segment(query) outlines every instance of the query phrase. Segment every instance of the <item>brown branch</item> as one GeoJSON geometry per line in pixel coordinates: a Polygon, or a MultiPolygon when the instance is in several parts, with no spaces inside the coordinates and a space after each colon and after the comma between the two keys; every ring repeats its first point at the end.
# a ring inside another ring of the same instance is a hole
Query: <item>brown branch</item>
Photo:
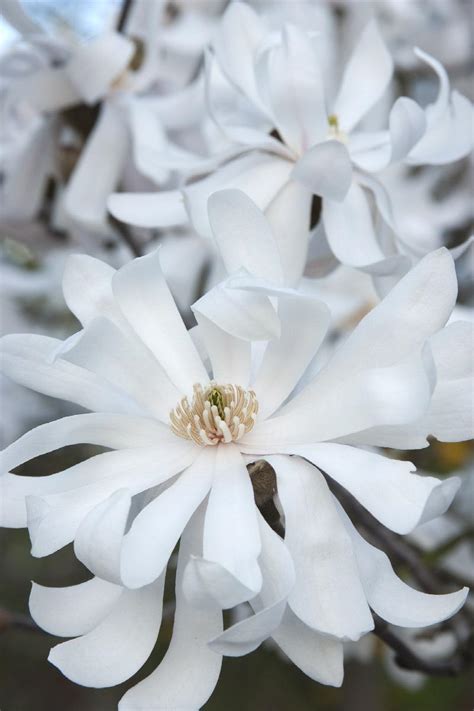
{"type": "Polygon", "coordinates": [[[4,632],[11,628],[22,629],[28,631],[32,631],[36,633],[47,633],[39,627],[29,615],[12,612],[3,608],[0,608],[0,633],[4,632]]]}
{"type": "Polygon", "coordinates": [[[395,652],[395,660],[398,665],[404,669],[421,672],[431,676],[456,676],[462,673],[472,661],[472,654],[467,647],[459,649],[457,654],[446,660],[432,659],[432,660],[420,657],[412,648],[396,635],[389,625],[374,613],[373,614],[375,626],[373,633],[395,652]]]}
{"type": "Polygon", "coordinates": [[[118,18],[117,25],[117,32],[123,32],[125,28],[126,24],[133,2],[133,0],[124,0],[122,5],[120,14],[118,18]]]}

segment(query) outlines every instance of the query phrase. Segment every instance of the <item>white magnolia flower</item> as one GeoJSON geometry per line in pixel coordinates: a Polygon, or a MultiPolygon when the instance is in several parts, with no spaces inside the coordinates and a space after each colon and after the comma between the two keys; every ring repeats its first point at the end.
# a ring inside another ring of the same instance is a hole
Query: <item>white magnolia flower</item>
{"type": "MultiPolygon", "coordinates": [[[[47,555],[73,541],[77,557],[98,577],[78,587],[55,590],[34,588],[31,608],[37,620],[55,633],[78,637],[54,648],[51,659],[71,679],[93,687],[119,683],[134,673],[150,653],[159,629],[163,581],[170,554],[183,533],[177,582],[177,612],[171,648],[157,672],[126,694],[121,707],[198,708],[205,702],[217,680],[221,654],[246,654],[271,635],[296,664],[318,681],[338,686],[342,679],[342,639],[358,639],[374,627],[370,609],[395,625],[417,627],[433,624],[457,612],[468,590],[435,596],[414,591],[396,576],[386,555],[362,539],[328,486],[327,477],[338,481],[384,525],[402,535],[445,511],[458,488],[458,480],[418,476],[410,462],[392,460],[366,448],[376,446],[424,448],[428,434],[447,441],[468,438],[472,427],[468,389],[472,365],[469,353],[472,326],[459,322],[443,329],[456,301],[456,281],[452,259],[444,248],[424,258],[358,326],[321,370],[296,395],[290,396],[323,340],[329,320],[325,305],[311,297],[278,295],[279,336],[264,344],[236,338],[196,311],[201,355],[182,322],[162,276],[157,252],[116,270],[85,255],[71,259],[64,277],[64,297],[84,328],[67,342],[41,336],[13,335],[2,339],[3,372],[21,384],[92,410],[35,428],[2,452],[2,525],[29,528],[34,556],[47,555]],[[112,449],[48,477],[26,477],[8,473],[22,462],[60,447],[84,441],[112,449]],[[265,458],[276,476],[263,487],[271,497],[276,489],[286,525],[284,542],[272,529],[256,507],[254,487],[245,464],[265,458]],[[221,610],[249,600],[256,614],[223,632],[221,610]]],[[[266,260],[270,269],[272,254],[264,238],[266,260]]]]}
{"type": "MultiPolygon", "coordinates": [[[[16,0],[8,0],[8,7],[15,12],[6,16],[23,34],[20,48],[13,47],[11,54],[25,54],[25,47],[30,46],[30,54],[38,54],[38,46],[57,49],[48,53],[49,62],[22,64],[22,70],[11,77],[4,94],[6,123],[17,128],[19,115],[26,113],[30,119],[27,129],[18,131],[15,142],[6,135],[5,142],[9,158],[4,165],[4,214],[10,219],[28,219],[35,215],[41,204],[48,177],[58,177],[57,154],[61,112],[83,106],[91,109],[100,104],[99,116],[81,151],[62,199],[64,212],[71,222],[99,232],[108,232],[106,200],[126,177],[130,153],[141,177],[159,184],[168,181],[170,171],[154,162],[150,155],[163,149],[167,142],[167,132],[187,130],[200,121],[203,106],[201,81],[182,88],[173,87],[167,78],[167,94],[156,91],[161,73],[159,47],[156,34],[163,19],[164,3],[141,0],[135,3],[127,28],[128,36],[110,30],[87,42],[79,43],[76,38],[50,38],[23,13],[16,0]],[[24,201],[24,195],[32,193],[33,201],[24,201]]],[[[12,64],[12,57],[7,55],[2,64],[7,68],[12,64]]]]}
{"type": "MultiPolygon", "coordinates": [[[[321,223],[332,253],[343,263],[381,276],[394,272],[400,274],[407,270],[412,262],[405,254],[388,195],[376,175],[392,164],[408,159],[411,163],[446,163],[467,154],[472,148],[472,106],[466,98],[450,90],[446,72],[436,60],[417,50],[419,58],[428,63],[440,77],[440,90],[436,103],[423,109],[412,99],[399,97],[388,114],[386,130],[366,131],[362,122],[387,89],[393,74],[393,63],[374,22],[369,23],[362,34],[345,69],[337,96],[331,97],[332,80],[323,73],[316,38],[302,28],[288,23],[280,33],[267,31],[263,22],[249,6],[233,2],[224,15],[207,64],[207,93],[209,113],[229,141],[222,153],[205,159],[175,156],[172,165],[186,175],[211,171],[210,176],[190,184],[182,191],[163,192],[156,195],[114,195],[109,202],[110,211],[118,218],[132,224],[155,225],[190,221],[200,235],[211,235],[206,209],[207,199],[217,188],[238,188],[247,193],[271,220],[281,220],[280,231],[287,241],[285,260],[295,280],[302,274],[307,248],[312,195],[323,197],[321,223]],[[376,220],[372,214],[372,203],[376,210],[376,220]]],[[[161,159],[165,165],[169,158],[164,151],[161,159]]]]}

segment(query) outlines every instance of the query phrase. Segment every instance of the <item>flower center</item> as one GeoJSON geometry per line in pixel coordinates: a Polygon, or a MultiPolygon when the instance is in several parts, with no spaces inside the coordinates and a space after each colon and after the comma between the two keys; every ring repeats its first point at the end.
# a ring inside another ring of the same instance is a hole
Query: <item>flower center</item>
{"type": "Polygon", "coordinates": [[[343,143],[347,143],[347,134],[340,129],[338,116],[336,114],[332,114],[328,116],[329,131],[328,132],[328,138],[337,140],[343,143]]]}
{"type": "Polygon", "coordinates": [[[258,402],[253,390],[245,390],[240,386],[228,384],[222,385],[212,382],[205,390],[199,383],[193,386],[194,393],[191,404],[185,396],[170,413],[171,429],[177,436],[194,441],[197,445],[216,445],[223,442],[237,441],[253,428],[258,410],[258,402]]]}

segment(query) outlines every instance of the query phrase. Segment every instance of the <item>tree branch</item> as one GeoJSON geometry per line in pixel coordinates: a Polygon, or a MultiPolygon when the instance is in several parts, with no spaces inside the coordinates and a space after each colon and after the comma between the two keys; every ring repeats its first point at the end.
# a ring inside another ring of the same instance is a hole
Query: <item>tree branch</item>
{"type": "Polygon", "coordinates": [[[373,613],[374,621],[375,625],[373,633],[395,652],[395,660],[398,665],[404,669],[421,672],[431,676],[457,676],[465,670],[472,660],[472,653],[466,648],[459,650],[456,655],[447,660],[429,659],[423,658],[419,656],[403,640],[398,637],[387,623],[373,613]]]}

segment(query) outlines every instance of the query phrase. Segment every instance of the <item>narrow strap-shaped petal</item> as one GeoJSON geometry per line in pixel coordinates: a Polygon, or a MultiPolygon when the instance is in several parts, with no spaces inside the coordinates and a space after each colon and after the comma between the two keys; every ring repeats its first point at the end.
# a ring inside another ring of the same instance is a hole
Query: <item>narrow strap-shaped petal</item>
{"type": "Polygon", "coordinates": [[[113,291],[118,304],[130,325],[143,342],[151,351],[177,388],[187,394],[191,392],[194,383],[206,383],[208,376],[189,334],[184,324],[164,278],[159,259],[159,250],[151,254],[134,260],[117,271],[113,278],[113,291]]]}
{"type": "Polygon", "coordinates": [[[371,20],[366,27],[361,36],[346,67],[339,92],[334,105],[333,112],[337,115],[342,130],[349,132],[359,121],[375,104],[382,95],[392,77],[393,69],[393,62],[381,36],[375,21],[371,20]]]}
{"type": "Polygon", "coordinates": [[[112,215],[122,222],[138,226],[150,228],[167,227],[187,224],[188,218],[185,208],[182,193],[176,189],[157,193],[116,193],[109,196],[107,202],[108,209],[112,215]]]}
{"type": "Polygon", "coordinates": [[[156,642],[161,624],[163,600],[164,575],[154,584],[134,591],[124,590],[112,609],[99,625],[85,635],[53,647],[48,658],[68,678],[81,685],[99,688],[116,685],[129,678],[138,671],[148,658],[156,642]]]}
{"type": "Polygon", "coordinates": [[[288,606],[279,627],[273,634],[273,638],[281,649],[297,667],[312,679],[322,684],[340,687],[343,680],[343,643],[338,639],[321,634],[303,623],[288,606]]]}
{"type": "Polygon", "coordinates": [[[291,609],[304,623],[319,632],[340,638],[356,640],[373,628],[373,622],[360,581],[352,544],[332,501],[332,496],[322,475],[317,469],[301,459],[282,456],[266,457],[276,472],[279,496],[285,516],[285,543],[289,550],[295,567],[296,581],[288,599],[291,609]]]}
{"type": "Polygon", "coordinates": [[[239,656],[249,653],[255,649],[273,633],[279,626],[287,605],[287,599],[295,581],[294,567],[291,556],[283,541],[269,526],[259,513],[259,524],[262,543],[262,552],[259,559],[259,563],[262,571],[263,583],[260,593],[251,603],[255,614],[235,624],[210,642],[210,648],[227,656],[239,656]]]}
{"type": "Polygon", "coordinates": [[[1,473],[8,472],[26,461],[60,448],[74,444],[92,444],[113,449],[141,448],[157,446],[160,440],[167,443],[171,438],[171,432],[155,419],[108,413],[90,413],[86,414],[74,415],[41,425],[29,431],[5,449],[1,454],[1,473]]]}
{"type": "Polygon", "coordinates": [[[352,165],[348,149],[340,142],[336,140],[329,140],[319,143],[309,148],[297,162],[293,171],[292,176],[303,183],[315,194],[324,198],[328,198],[338,203],[345,198],[351,185],[352,177],[352,165]]]}
{"type": "Polygon", "coordinates": [[[222,657],[207,646],[208,641],[222,632],[222,612],[218,605],[210,600],[204,606],[198,607],[190,605],[183,593],[182,583],[184,570],[191,556],[201,554],[202,534],[204,507],[202,506],[196,513],[184,531],[180,546],[176,579],[176,608],[171,643],[161,663],[152,674],[128,691],[119,703],[119,711],[131,711],[152,706],[155,711],[169,711],[173,709],[182,709],[188,711],[197,711],[204,706],[215,687],[220,673],[222,657]]]}
{"type": "Polygon", "coordinates": [[[421,592],[410,587],[396,575],[386,554],[370,544],[359,534],[338,502],[338,511],[352,539],[362,582],[370,607],[383,619],[397,626],[419,628],[437,624],[454,615],[464,604],[469,591],[467,587],[452,593],[434,595],[421,592]]]}
{"type": "Polygon", "coordinates": [[[121,587],[95,577],[81,584],[67,587],[57,588],[47,587],[33,583],[29,601],[29,607],[32,617],[39,626],[51,634],[63,637],[74,637],[86,634],[98,626],[109,613],[120,597],[123,591],[121,587]]]}
{"type": "Polygon", "coordinates": [[[343,486],[383,524],[398,533],[405,534],[411,531],[420,524],[438,516],[445,512],[451,503],[460,485],[458,477],[443,479],[415,474],[416,467],[410,462],[394,460],[374,453],[340,444],[327,443],[323,444],[289,448],[293,453],[305,457],[323,470],[343,486]]]}

